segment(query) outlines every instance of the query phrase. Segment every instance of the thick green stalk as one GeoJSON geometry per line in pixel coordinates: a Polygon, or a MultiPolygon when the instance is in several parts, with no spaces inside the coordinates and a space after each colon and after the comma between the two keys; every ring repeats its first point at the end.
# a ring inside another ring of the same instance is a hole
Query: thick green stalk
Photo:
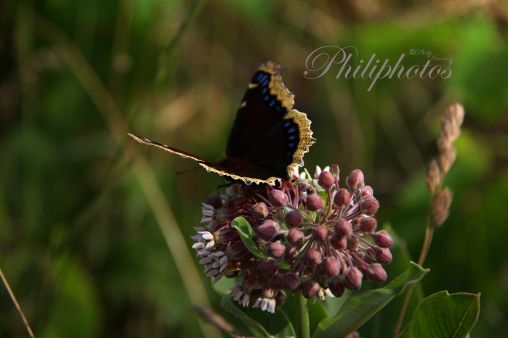
{"type": "Polygon", "coordinates": [[[307,299],[300,293],[296,296],[297,310],[297,322],[298,338],[310,338],[310,330],[309,317],[307,303],[307,299]]]}

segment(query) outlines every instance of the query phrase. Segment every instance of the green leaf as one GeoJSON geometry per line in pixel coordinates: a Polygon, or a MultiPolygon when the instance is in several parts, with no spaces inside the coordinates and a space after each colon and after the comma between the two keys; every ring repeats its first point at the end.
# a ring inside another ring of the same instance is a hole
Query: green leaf
{"type": "Polygon", "coordinates": [[[400,337],[403,338],[428,338],[466,337],[473,327],[478,318],[480,306],[480,294],[460,293],[450,294],[446,291],[441,291],[427,297],[421,301],[414,312],[412,320],[406,327],[400,337]]]}
{"type": "Polygon", "coordinates": [[[331,338],[342,337],[357,329],[394,298],[405,290],[410,285],[419,281],[429,270],[423,268],[412,261],[408,270],[391,281],[389,284],[382,288],[353,294],[346,302],[335,316],[329,317],[320,322],[313,336],[315,338],[331,338]]]}
{"type": "Polygon", "coordinates": [[[277,308],[275,314],[264,312],[258,309],[242,308],[232,300],[229,296],[222,297],[221,305],[223,308],[241,321],[250,329],[255,336],[260,337],[268,337],[279,336],[281,337],[296,336],[294,329],[288,317],[281,309],[277,308]]]}
{"type": "Polygon", "coordinates": [[[223,296],[224,295],[229,294],[230,290],[233,289],[237,282],[234,278],[221,278],[216,282],[212,284],[213,289],[218,293],[223,296]]]}
{"type": "Polygon", "coordinates": [[[257,246],[253,239],[254,233],[252,227],[248,221],[243,217],[237,217],[232,221],[232,225],[237,231],[243,243],[250,252],[255,256],[261,259],[266,259],[269,257],[263,253],[257,246]]]}

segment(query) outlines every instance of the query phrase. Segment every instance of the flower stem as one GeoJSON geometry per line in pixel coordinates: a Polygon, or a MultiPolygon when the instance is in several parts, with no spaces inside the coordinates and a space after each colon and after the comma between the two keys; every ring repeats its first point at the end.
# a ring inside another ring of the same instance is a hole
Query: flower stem
{"type": "Polygon", "coordinates": [[[310,338],[310,330],[309,317],[307,303],[307,299],[300,293],[296,295],[297,309],[297,317],[298,337],[303,338],[310,338]]]}
{"type": "MultiPolygon", "coordinates": [[[[395,338],[399,336],[400,331],[402,327],[403,322],[412,293],[416,284],[411,284],[413,285],[409,286],[405,294],[402,305],[394,331],[392,337],[395,338]]],[[[418,265],[423,265],[427,256],[431,244],[434,231],[434,226],[430,220],[425,229],[425,236],[420,253],[418,261],[418,265]]]]}

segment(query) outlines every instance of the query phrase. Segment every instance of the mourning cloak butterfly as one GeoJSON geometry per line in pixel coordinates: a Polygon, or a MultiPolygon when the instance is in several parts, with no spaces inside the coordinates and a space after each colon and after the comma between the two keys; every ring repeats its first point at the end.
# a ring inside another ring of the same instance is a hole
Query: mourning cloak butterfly
{"type": "Polygon", "coordinates": [[[273,185],[281,179],[288,179],[294,169],[303,164],[302,158],[314,142],[310,126],[311,122],[303,112],[293,109],[294,101],[294,96],[284,85],[281,77],[282,67],[272,62],[268,62],[261,65],[253,76],[239,108],[226,145],[226,158],[217,162],[210,162],[193,155],[130,133],[128,135],[140,143],[156,147],[185,158],[189,158],[196,161],[209,172],[213,172],[234,180],[240,180],[247,184],[254,183],[258,184],[263,183],[273,185]]]}

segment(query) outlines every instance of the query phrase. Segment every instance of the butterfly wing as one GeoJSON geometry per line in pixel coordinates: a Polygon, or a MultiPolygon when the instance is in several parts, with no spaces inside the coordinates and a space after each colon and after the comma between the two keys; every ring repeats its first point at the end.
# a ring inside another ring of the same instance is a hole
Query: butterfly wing
{"type": "Polygon", "coordinates": [[[152,146],[177,155],[183,158],[188,158],[204,164],[209,163],[209,162],[197,156],[188,153],[169,146],[148,139],[143,137],[138,136],[132,133],[128,133],[128,135],[139,143],[146,145],[152,146]]]}
{"type": "Polygon", "coordinates": [[[262,64],[253,76],[239,108],[226,147],[226,159],[214,164],[205,163],[200,164],[209,171],[248,183],[264,183],[273,184],[281,178],[287,179],[291,171],[302,163],[302,158],[313,142],[310,122],[305,114],[294,109],[294,96],[284,85],[281,77],[282,67],[272,62],[262,64]]]}
{"type": "Polygon", "coordinates": [[[282,67],[272,62],[267,62],[259,67],[253,76],[239,108],[226,147],[226,158],[216,163],[212,163],[196,156],[157,142],[129,133],[128,135],[141,144],[150,145],[185,158],[189,158],[196,161],[208,171],[237,180],[241,180],[247,184],[256,183],[264,183],[273,185],[281,179],[288,179],[291,171],[303,164],[302,159],[313,143],[312,132],[310,128],[310,121],[305,114],[293,108],[294,102],[294,96],[284,85],[281,78],[282,67]]]}

